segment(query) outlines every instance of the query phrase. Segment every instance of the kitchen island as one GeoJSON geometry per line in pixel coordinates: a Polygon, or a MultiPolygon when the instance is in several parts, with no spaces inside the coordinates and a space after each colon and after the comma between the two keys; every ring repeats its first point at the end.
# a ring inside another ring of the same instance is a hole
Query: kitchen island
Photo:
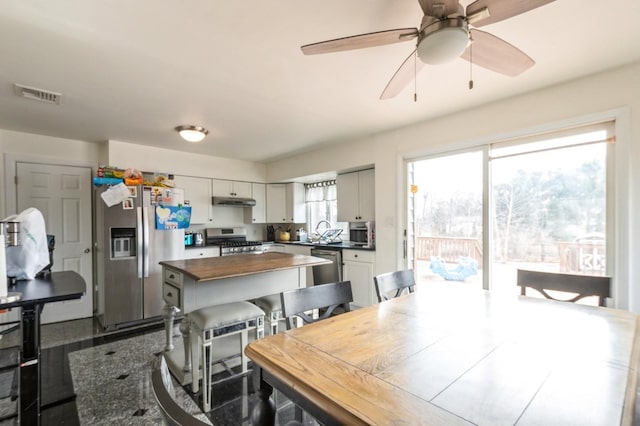
{"type": "Polygon", "coordinates": [[[163,311],[166,335],[166,357],[168,366],[177,379],[183,384],[191,383],[190,347],[189,338],[190,325],[187,314],[202,308],[233,302],[249,300],[304,286],[306,279],[306,268],[330,262],[325,259],[309,256],[284,253],[271,252],[266,253],[179,260],[159,262],[163,269],[163,297],[165,304],[163,311]],[[173,347],[172,330],[175,318],[179,310],[184,316],[180,328],[183,339],[183,351],[173,347]]]}

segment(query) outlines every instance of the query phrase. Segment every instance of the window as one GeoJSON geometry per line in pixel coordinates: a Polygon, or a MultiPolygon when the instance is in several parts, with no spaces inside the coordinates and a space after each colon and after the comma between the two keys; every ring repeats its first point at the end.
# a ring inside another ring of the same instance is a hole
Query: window
{"type": "MultiPolygon", "coordinates": [[[[313,232],[320,221],[326,220],[334,227],[345,229],[345,224],[337,222],[337,201],[336,180],[331,180],[315,183],[305,184],[307,212],[307,225],[309,232],[313,232]]],[[[320,230],[326,227],[321,225],[320,230]]]]}

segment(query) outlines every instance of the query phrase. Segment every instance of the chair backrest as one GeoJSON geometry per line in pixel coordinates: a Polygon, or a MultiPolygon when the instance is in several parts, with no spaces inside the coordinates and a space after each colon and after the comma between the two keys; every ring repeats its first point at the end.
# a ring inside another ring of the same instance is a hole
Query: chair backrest
{"type": "Polygon", "coordinates": [[[306,324],[327,318],[332,315],[337,308],[341,308],[345,312],[350,311],[350,302],[353,302],[352,290],[350,281],[342,281],[342,282],[322,284],[311,287],[292,290],[281,293],[281,297],[282,315],[287,319],[287,329],[295,328],[295,316],[299,317],[306,324]],[[305,312],[317,309],[326,309],[318,315],[318,318],[314,318],[305,312]]]}
{"type": "Polygon", "coordinates": [[[576,275],[525,270],[518,269],[517,274],[517,285],[521,287],[521,295],[526,295],[526,288],[531,288],[536,290],[548,299],[571,302],[575,302],[582,298],[594,296],[598,297],[598,306],[606,306],[606,298],[610,297],[611,277],[598,276],[576,275]],[[577,295],[568,299],[564,299],[553,297],[546,290],[577,294],[577,295]]]}
{"type": "Polygon", "coordinates": [[[379,302],[400,296],[405,290],[412,294],[415,286],[414,270],[401,270],[382,274],[374,277],[374,281],[379,302]]]}
{"type": "Polygon", "coordinates": [[[153,393],[166,425],[189,426],[203,426],[208,424],[194,417],[180,406],[174,399],[173,385],[170,374],[165,361],[164,356],[160,356],[153,368],[151,374],[151,383],[153,393]]]}

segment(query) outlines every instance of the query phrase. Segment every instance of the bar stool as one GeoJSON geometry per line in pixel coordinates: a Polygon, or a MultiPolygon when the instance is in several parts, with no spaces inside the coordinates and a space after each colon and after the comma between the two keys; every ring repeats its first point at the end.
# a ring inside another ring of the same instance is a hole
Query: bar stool
{"type": "MultiPolygon", "coordinates": [[[[273,335],[277,334],[280,328],[280,321],[284,327],[283,329],[286,329],[286,321],[282,314],[281,299],[280,294],[274,294],[255,299],[251,301],[265,312],[265,326],[269,331],[269,335],[273,335]]],[[[318,309],[311,311],[308,313],[314,318],[318,318],[318,309]]],[[[297,326],[301,326],[303,321],[299,318],[295,318],[297,326]]]]}
{"type": "Polygon", "coordinates": [[[265,326],[269,331],[269,335],[274,335],[278,333],[279,327],[279,322],[284,320],[282,313],[280,294],[273,294],[253,300],[253,303],[265,312],[265,326]]]}
{"type": "Polygon", "coordinates": [[[199,389],[198,374],[198,369],[200,365],[200,355],[202,359],[202,377],[203,411],[208,412],[211,408],[211,398],[213,341],[224,336],[240,334],[240,351],[242,374],[247,372],[248,359],[244,353],[244,349],[248,342],[248,330],[255,330],[255,339],[264,338],[264,311],[253,304],[248,302],[235,302],[200,309],[188,314],[191,325],[190,337],[191,343],[192,387],[193,393],[197,393],[199,389]]]}

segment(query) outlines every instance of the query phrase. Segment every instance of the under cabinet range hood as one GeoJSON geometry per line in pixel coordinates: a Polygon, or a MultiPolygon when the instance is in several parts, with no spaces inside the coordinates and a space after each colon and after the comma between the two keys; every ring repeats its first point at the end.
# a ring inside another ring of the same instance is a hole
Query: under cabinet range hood
{"type": "Polygon", "coordinates": [[[251,207],[256,205],[256,200],[249,198],[227,197],[212,197],[212,204],[215,206],[219,206],[242,207],[251,207]]]}

